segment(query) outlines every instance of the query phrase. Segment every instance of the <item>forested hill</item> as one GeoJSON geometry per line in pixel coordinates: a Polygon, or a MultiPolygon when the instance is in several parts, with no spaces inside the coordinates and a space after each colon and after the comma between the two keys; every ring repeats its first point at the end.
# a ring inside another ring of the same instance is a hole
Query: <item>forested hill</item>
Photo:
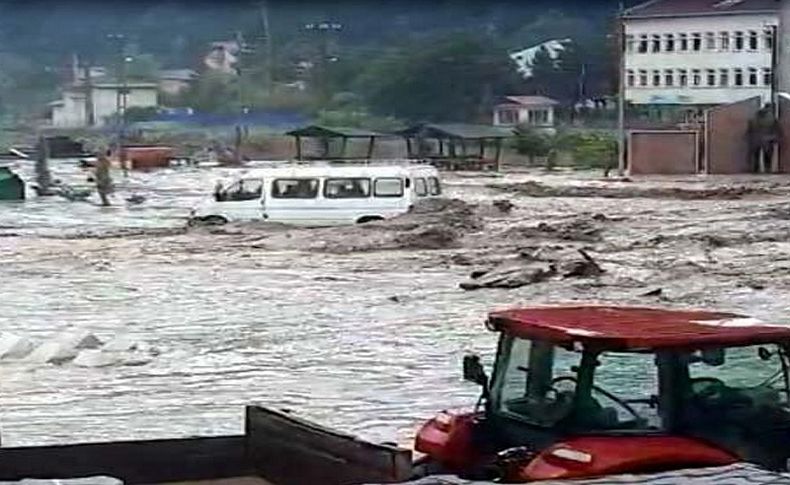
{"type": "MultiPolygon", "coordinates": [[[[131,51],[152,56],[161,68],[189,67],[197,68],[209,42],[232,38],[237,31],[250,38],[261,33],[260,2],[216,1],[178,1],[20,0],[0,2],[0,103],[25,99],[54,86],[63,77],[73,52],[98,64],[112,63],[117,48],[107,37],[113,34],[124,34],[131,51]],[[8,91],[19,90],[19,96],[11,96],[8,91]]],[[[280,0],[268,0],[267,4],[275,54],[280,65],[287,65],[309,37],[304,28],[305,23],[328,20],[342,24],[342,31],[335,36],[337,55],[358,64],[372,61],[395,48],[427,42],[451,33],[482,37],[502,52],[527,47],[549,39],[572,38],[583,48],[582,54],[592,66],[591,77],[604,77],[603,70],[596,71],[595,66],[604,63],[607,47],[606,35],[611,31],[611,20],[619,2],[615,0],[426,1],[393,0],[304,2],[280,0]]]]}

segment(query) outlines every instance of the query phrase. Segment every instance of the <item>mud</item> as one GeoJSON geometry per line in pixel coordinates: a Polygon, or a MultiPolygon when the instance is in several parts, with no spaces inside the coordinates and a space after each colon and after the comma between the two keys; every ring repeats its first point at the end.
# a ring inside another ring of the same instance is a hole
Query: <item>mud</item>
{"type": "Polygon", "coordinates": [[[709,199],[730,200],[739,199],[750,196],[771,194],[774,187],[754,187],[743,185],[702,188],[668,187],[646,187],[635,184],[628,178],[620,182],[627,184],[592,186],[553,186],[533,181],[516,184],[505,185],[501,184],[491,184],[490,187],[505,192],[531,197],[547,197],[609,198],[622,199],[641,198],[691,200],[704,200],[709,199]]]}
{"type": "Polygon", "coordinates": [[[261,223],[251,224],[228,224],[218,227],[214,226],[189,228],[191,232],[223,236],[233,236],[232,245],[272,250],[298,250],[344,254],[349,253],[389,250],[413,250],[461,248],[465,236],[483,228],[482,217],[476,213],[476,206],[457,199],[436,199],[419,202],[411,212],[389,220],[373,222],[359,225],[321,228],[290,228],[286,226],[261,223]]]}
{"type": "MultiPolygon", "coordinates": [[[[0,298],[6,310],[0,314],[0,329],[42,343],[69,328],[84,328],[105,342],[120,334],[157,349],[157,355],[136,365],[85,366],[40,364],[26,360],[0,363],[0,418],[5,445],[222,434],[241,432],[243,404],[250,402],[293,409],[308,418],[378,441],[407,442],[417,425],[438,410],[474,404],[479,390],[461,380],[461,357],[473,350],[490,366],[496,339],[482,325],[487,311],[518,305],[575,302],[704,307],[747,314],[769,321],[787,322],[790,314],[790,180],[786,178],[682,178],[603,182],[586,173],[523,174],[501,177],[491,189],[491,177],[446,177],[447,200],[393,220],[356,226],[312,229],[253,224],[185,228],[189,208],[210,192],[216,178],[232,176],[232,169],[167,171],[119,179],[114,207],[36,199],[0,208],[0,298]],[[511,268],[530,284],[463,290],[460,283],[502,277],[511,268]],[[528,182],[552,188],[556,194],[577,193],[577,187],[605,187],[594,196],[537,196],[515,189],[528,182]],[[130,208],[121,201],[134,192],[145,196],[144,203],[130,208]],[[530,268],[552,273],[531,282],[530,268]]],[[[69,167],[53,167],[57,177],[78,179],[82,175],[69,167]]]]}

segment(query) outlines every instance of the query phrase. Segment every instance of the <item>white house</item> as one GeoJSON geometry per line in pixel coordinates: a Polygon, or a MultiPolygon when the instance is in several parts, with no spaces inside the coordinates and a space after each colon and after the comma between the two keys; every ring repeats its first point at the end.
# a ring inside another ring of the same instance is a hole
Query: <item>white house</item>
{"type": "Polygon", "coordinates": [[[625,35],[625,96],[627,101],[639,105],[713,105],[734,102],[760,95],[766,103],[770,100],[772,78],[773,30],[778,23],[778,2],[773,0],[653,0],[626,10],[623,18],[625,35]]]}
{"type": "Polygon", "coordinates": [[[159,91],[168,95],[176,95],[180,94],[189,88],[192,83],[198,76],[196,72],[190,69],[173,69],[171,70],[164,70],[160,71],[158,77],[159,91]]]}
{"type": "Polygon", "coordinates": [[[499,126],[510,127],[520,125],[535,127],[537,129],[552,130],[555,123],[555,118],[554,109],[559,103],[551,98],[540,96],[506,96],[501,103],[494,106],[493,119],[493,126],[499,126]]]}
{"type": "Polygon", "coordinates": [[[99,126],[104,125],[118,112],[119,99],[126,108],[145,108],[158,106],[158,87],[156,83],[129,82],[125,85],[113,82],[102,82],[93,84],[90,89],[90,103],[86,102],[88,93],[88,89],[83,85],[72,86],[63,91],[62,98],[49,104],[51,111],[51,122],[53,127],[74,128],[90,126],[91,124],[99,126]],[[88,104],[92,105],[92,113],[88,113],[88,104]],[[92,117],[92,123],[89,123],[89,117],[92,117]]]}

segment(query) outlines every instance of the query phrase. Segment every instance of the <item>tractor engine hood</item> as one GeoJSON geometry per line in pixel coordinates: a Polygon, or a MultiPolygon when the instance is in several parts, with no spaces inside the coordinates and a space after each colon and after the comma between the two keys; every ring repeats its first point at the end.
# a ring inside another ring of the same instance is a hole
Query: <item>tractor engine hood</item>
{"type": "Polygon", "coordinates": [[[586,478],[616,474],[645,472],[672,469],[729,465],[738,461],[734,455],[701,441],[691,438],[667,436],[621,436],[580,437],[564,440],[555,444],[544,450],[528,464],[518,471],[518,476],[512,478],[516,481],[586,478]]]}

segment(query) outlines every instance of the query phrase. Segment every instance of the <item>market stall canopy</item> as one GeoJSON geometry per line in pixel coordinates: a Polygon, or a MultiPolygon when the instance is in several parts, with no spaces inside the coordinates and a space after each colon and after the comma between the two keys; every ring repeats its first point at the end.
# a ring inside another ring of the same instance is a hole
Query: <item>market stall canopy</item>
{"type": "Polygon", "coordinates": [[[347,127],[330,127],[318,125],[310,125],[305,127],[287,132],[286,135],[295,137],[296,141],[296,158],[300,160],[304,159],[301,140],[303,138],[317,138],[323,140],[322,153],[317,157],[307,157],[310,158],[329,158],[329,140],[336,139],[342,140],[339,157],[332,158],[349,159],[355,158],[346,156],[347,143],[349,139],[368,139],[367,160],[372,157],[374,147],[376,138],[392,136],[394,135],[364,129],[347,127]]]}
{"type": "Polygon", "coordinates": [[[474,140],[489,139],[501,139],[513,137],[515,132],[512,129],[486,125],[454,123],[448,124],[420,124],[414,125],[406,129],[396,132],[399,136],[410,137],[437,138],[474,140]]]}

